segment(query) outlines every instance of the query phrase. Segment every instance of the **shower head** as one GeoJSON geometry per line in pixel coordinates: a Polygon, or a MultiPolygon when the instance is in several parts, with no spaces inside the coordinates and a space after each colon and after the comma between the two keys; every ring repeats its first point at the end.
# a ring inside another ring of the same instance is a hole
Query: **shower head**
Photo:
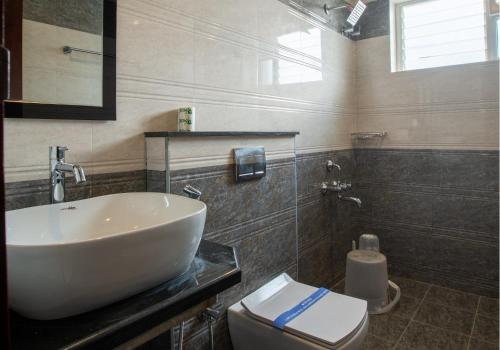
{"type": "Polygon", "coordinates": [[[354,27],[357,23],[362,15],[366,9],[366,5],[360,0],[359,0],[352,11],[348,18],[347,17],[347,22],[353,26],[354,27]]]}
{"type": "Polygon", "coordinates": [[[329,15],[332,10],[335,11],[343,9],[347,9],[351,11],[350,15],[347,19],[347,21],[353,28],[359,20],[361,16],[364,12],[367,6],[366,6],[365,2],[371,2],[377,0],[363,0],[365,1],[358,0],[355,6],[351,5],[356,0],[343,0],[341,5],[329,7],[327,4],[324,4],[323,9],[325,14],[329,15]]]}

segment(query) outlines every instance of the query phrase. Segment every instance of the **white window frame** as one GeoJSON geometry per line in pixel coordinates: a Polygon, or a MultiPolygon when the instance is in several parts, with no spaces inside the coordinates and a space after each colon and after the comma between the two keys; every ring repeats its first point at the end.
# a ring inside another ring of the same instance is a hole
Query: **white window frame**
{"type": "MultiPolygon", "coordinates": [[[[402,61],[402,35],[401,8],[405,5],[434,0],[390,0],[391,46],[391,68],[392,72],[399,72],[406,71],[409,69],[404,69],[402,61]]],[[[498,0],[483,0],[485,3],[485,14],[487,49],[487,60],[498,60],[497,43],[500,38],[497,38],[496,22],[499,17],[499,7],[498,0]]],[[[432,67],[428,68],[420,68],[425,69],[439,68],[437,67],[432,67]]]]}

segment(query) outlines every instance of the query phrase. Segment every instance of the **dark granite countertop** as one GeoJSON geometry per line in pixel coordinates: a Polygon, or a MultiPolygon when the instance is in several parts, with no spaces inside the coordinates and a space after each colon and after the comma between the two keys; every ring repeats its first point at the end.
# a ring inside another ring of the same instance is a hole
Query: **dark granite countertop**
{"type": "Polygon", "coordinates": [[[53,321],[38,321],[25,318],[11,311],[11,323],[12,349],[107,349],[112,348],[134,337],[179,314],[193,306],[240,282],[241,278],[241,272],[234,249],[230,247],[207,241],[202,240],[198,253],[190,268],[185,274],[142,293],[113,304],[81,315],[53,321]]]}
{"type": "Polygon", "coordinates": [[[292,131],[288,132],[282,131],[273,131],[269,132],[255,131],[200,131],[188,132],[166,131],[158,131],[156,132],[145,132],[145,137],[233,137],[240,136],[253,137],[251,136],[260,137],[283,137],[285,136],[290,137],[294,136],[299,135],[299,131],[292,131]]]}

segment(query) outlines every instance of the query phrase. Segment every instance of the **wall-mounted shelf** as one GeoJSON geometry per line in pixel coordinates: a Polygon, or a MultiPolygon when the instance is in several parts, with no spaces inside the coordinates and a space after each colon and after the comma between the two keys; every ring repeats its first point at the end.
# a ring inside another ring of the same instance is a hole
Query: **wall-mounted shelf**
{"type": "Polygon", "coordinates": [[[378,138],[382,138],[386,136],[387,134],[388,133],[384,131],[382,132],[362,132],[352,133],[351,136],[352,140],[366,140],[378,138]]]}

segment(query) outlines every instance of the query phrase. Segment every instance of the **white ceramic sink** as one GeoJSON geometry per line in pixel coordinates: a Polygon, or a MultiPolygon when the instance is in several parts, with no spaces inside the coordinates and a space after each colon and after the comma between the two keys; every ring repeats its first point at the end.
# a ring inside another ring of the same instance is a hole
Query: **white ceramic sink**
{"type": "Polygon", "coordinates": [[[188,269],[199,246],[206,218],[206,207],[203,202],[175,195],[158,193],[122,193],[82,200],[10,211],[6,212],[7,230],[8,282],[10,307],[26,317],[37,319],[55,319],[74,315],[94,309],[137,293],[175,277],[188,269]]]}

